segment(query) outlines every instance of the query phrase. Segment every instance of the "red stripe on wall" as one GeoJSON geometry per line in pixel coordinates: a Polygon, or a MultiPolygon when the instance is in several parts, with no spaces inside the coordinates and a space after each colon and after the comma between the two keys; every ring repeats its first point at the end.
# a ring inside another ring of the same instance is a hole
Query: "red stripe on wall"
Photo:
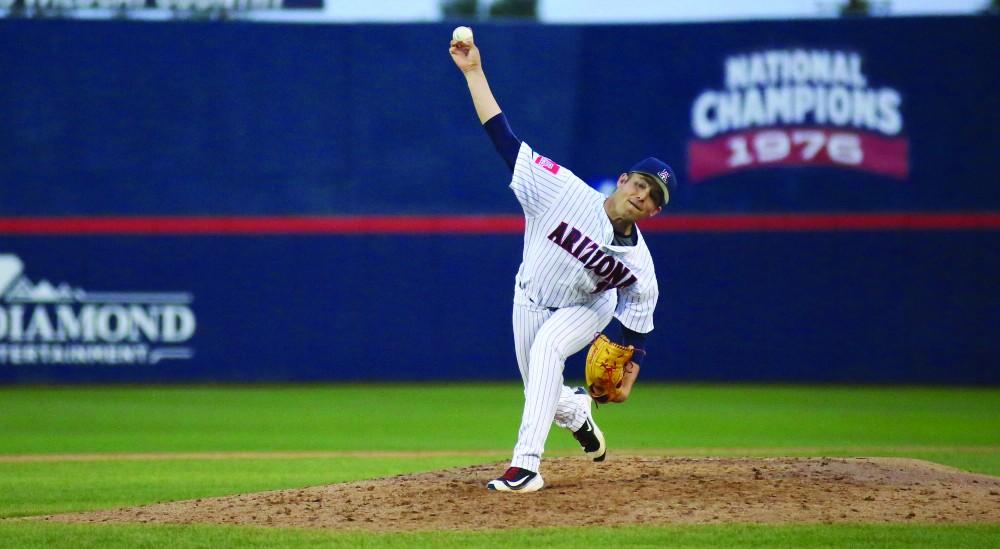
{"type": "MultiPolygon", "coordinates": [[[[0,235],[201,235],[336,234],[510,234],[523,232],[523,218],[518,215],[494,215],[490,216],[329,216],[297,217],[24,217],[0,218],[0,235]]],[[[1000,212],[954,213],[850,213],[828,214],[725,214],[683,215],[665,214],[639,223],[645,233],[687,232],[760,232],[936,230],[1000,230],[1000,212]]]]}
{"type": "Polygon", "coordinates": [[[639,224],[644,232],[742,232],[771,231],[775,232],[822,231],[965,230],[1000,230],[1000,212],[983,212],[979,213],[850,213],[828,214],[726,214],[659,216],[639,224]]]}
{"type": "Polygon", "coordinates": [[[512,216],[362,216],[230,217],[68,217],[0,218],[0,234],[58,234],[63,235],[86,234],[373,234],[504,233],[517,233],[523,230],[523,217],[512,216]]]}

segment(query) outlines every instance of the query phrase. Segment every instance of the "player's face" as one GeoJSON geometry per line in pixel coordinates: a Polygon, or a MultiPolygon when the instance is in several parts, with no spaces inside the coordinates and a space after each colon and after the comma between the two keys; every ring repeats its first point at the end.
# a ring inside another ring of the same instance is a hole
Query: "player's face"
{"type": "Polygon", "coordinates": [[[660,189],[654,189],[655,182],[651,181],[649,177],[639,174],[622,174],[617,183],[617,189],[613,196],[615,209],[622,218],[636,221],[651,217],[659,213],[662,209],[657,202],[656,193],[660,189]]]}

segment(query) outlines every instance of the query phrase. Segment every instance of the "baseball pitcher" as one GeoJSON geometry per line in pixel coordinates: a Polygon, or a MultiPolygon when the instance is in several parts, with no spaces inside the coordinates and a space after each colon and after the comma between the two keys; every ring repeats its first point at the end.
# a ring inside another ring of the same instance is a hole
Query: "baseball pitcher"
{"type": "Polygon", "coordinates": [[[513,307],[513,327],[517,360],[524,387],[525,400],[517,441],[509,468],[502,476],[487,483],[488,490],[531,493],[544,487],[540,464],[551,423],[570,430],[592,461],[603,461],[607,452],[605,438],[591,416],[591,402],[625,402],[634,386],[645,351],[646,336],[653,328],[653,312],[659,295],[652,259],[636,222],[659,214],[677,183],[672,168],[656,158],[646,158],[618,177],[616,190],[609,198],[589,186],[566,168],[543,156],[515,136],[488,85],[479,51],[469,31],[450,43],[449,54],[466,79],[479,120],[512,174],[510,186],[526,217],[523,258],[515,279],[513,307]],[[565,359],[589,345],[586,389],[564,386],[563,373],[565,359]],[[614,318],[621,326],[620,334],[594,339],[614,318]]]}

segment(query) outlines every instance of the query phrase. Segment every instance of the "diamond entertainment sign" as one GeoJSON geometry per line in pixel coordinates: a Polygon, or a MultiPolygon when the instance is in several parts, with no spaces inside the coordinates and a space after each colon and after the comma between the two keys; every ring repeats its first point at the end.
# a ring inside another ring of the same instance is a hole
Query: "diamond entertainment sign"
{"type": "Polygon", "coordinates": [[[193,358],[194,350],[189,344],[196,331],[197,321],[192,309],[193,295],[189,293],[145,292],[94,292],[71,286],[67,283],[53,284],[46,280],[33,281],[24,274],[24,264],[17,255],[0,254],[0,364],[58,364],[91,365],[156,364],[165,360],[187,360],[193,358]]]}

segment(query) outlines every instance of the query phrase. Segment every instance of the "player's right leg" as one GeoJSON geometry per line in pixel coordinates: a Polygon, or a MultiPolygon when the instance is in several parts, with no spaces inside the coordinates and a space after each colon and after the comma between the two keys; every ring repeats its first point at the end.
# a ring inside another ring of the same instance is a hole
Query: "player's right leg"
{"type": "MultiPolygon", "coordinates": [[[[512,314],[516,357],[523,384],[527,385],[527,373],[530,369],[529,354],[537,332],[554,311],[534,305],[521,295],[516,295],[512,314]]],[[[562,385],[554,419],[554,423],[558,426],[569,430],[575,434],[594,430],[586,429],[588,421],[593,422],[591,411],[591,399],[584,388],[562,385]]],[[[597,428],[598,434],[591,438],[600,438],[600,453],[594,448],[587,449],[593,444],[581,444],[592,458],[600,456],[603,460],[603,436],[597,428]]]]}
{"type": "MultiPolygon", "coordinates": [[[[607,447],[603,433],[593,418],[592,411],[592,400],[584,387],[563,386],[557,406],[554,420],[555,424],[570,431],[588,457],[592,458],[594,462],[605,461],[607,447]]],[[[605,292],[606,296],[611,297],[610,303],[605,305],[604,310],[609,306],[612,311],[617,303],[616,297],[613,292],[605,292]]],[[[607,322],[597,330],[602,330],[607,326],[607,322]]],[[[608,323],[612,319],[609,314],[608,323]]]]}
{"type": "Polygon", "coordinates": [[[559,401],[557,407],[554,422],[559,427],[575,431],[582,426],[590,415],[590,398],[586,391],[583,387],[572,387],[564,385],[562,388],[559,401]]]}
{"type": "Polygon", "coordinates": [[[592,399],[584,387],[569,388],[564,385],[556,413],[555,420],[556,425],[568,429],[580,445],[586,455],[596,462],[605,461],[607,447],[603,433],[592,416],[592,399]]]}

